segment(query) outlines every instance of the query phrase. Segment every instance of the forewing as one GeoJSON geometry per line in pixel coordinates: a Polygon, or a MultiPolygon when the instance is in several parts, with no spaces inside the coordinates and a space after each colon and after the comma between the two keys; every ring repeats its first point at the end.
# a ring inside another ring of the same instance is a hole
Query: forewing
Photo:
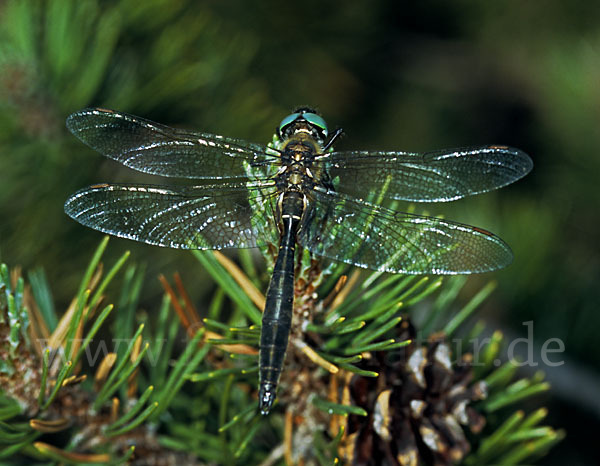
{"type": "Polygon", "coordinates": [[[248,248],[266,244],[278,240],[278,230],[274,223],[273,200],[273,186],[249,187],[244,184],[189,187],[165,187],[145,185],[114,185],[102,184],[83,189],[70,197],[65,204],[65,213],[84,225],[109,234],[155,245],[174,248],[199,249],[248,248]],[[258,213],[249,205],[254,200],[264,206],[263,213],[258,213]]]}
{"type": "Polygon", "coordinates": [[[267,147],[235,139],[204,133],[175,129],[138,117],[110,110],[97,108],[81,110],[70,115],[66,123],[69,130],[84,143],[108,157],[138,171],[155,175],[196,179],[246,178],[246,170],[245,163],[255,166],[269,165],[277,158],[265,153],[267,147]]]}
{"type": "Polygon", "coordinates": [[[298,238],[300,244],[315,254],[363,268],[394,273],[421,274],[465,274],[491,271],[510,265],[513,257],[511,250],[501,239],[489,232],[475,227],[434,218],[398,212],[357,200],[335,193],[316,190],[309,195],[309,205],[304,214],[298,238]]]}
{"type": "Polygon", "coordinates": [[[320,156],[315,162],[315,169],[328,173],[335,190],[361,199],[371,199],[377,203],[377,197],[390,199],[420,202],[442,202],[455,200],[470,195],[482,193],[505,186],[523,177],[531,170],[533,165],[529,156],[520,150],[505,146],[490,146],[443,150],[424,153],[351,151],[327,153],[320,156]]]}

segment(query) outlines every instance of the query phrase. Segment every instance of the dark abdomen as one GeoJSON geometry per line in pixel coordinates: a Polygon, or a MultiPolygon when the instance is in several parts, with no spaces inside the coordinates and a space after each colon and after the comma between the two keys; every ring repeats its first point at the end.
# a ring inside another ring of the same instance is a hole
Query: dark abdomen
{"type": "Polygon", "coordinates": [[[274,401],[278,382],[283,367],[293,315],[295,249],[297,231],[303,209],[303,199],[302,194],[295,192],[284,193],[281,212],[281,220],[283,225],[278,254],[270,283],[267,291],[265,309],[263,314],[260,344],[259,365],[259,407],[263,415],[268,413],[274,401]]]}

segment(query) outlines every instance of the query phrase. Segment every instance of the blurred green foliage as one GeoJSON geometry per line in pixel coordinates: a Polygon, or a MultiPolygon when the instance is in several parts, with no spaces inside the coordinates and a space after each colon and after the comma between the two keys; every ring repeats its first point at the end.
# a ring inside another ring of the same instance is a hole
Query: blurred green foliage
{"type": "MultiPolygon", "coordinates": [[[[110,0],[19,0],[0,3],[0,260],[28,268],[44,266],[59,304],[66,305],[86,260],[84,252],[97,242],[99,236],[66,218],[61,205],[71,192],[93,182],[133,180],[140,177],[88,150],[65,131],[64,120],[70,112],[92,105],[106,106],[167,123],[266,143],[279,120],[295,105],[316,105],[332,127],[343,126],[347,135],[337,146],[341,148],[420,150],[475,144],[500,143],[522,148],[534,158],[534,172],[513,187],[446,206],[429,206],[430,212],[493,230],[513,247],[516,259],[512,267],[498,274],[501,305],[490,306],[490,315],[517,334],[525,321],[534,320],[536,342],[556,337],[564,340],[567,359],[598,368],[600,353],[596,348],[600,295],[599,211],[600,133],[597,129],[600,113],[600,3],[587,1],[505,2],[436,1],[420,2],[316,2],[154,0],[142,2],[110,0]]],[[[113,255],[131,247],[136,260],[148,260],[148,276],[178,268],[198,280],[192,259],[184,254],[116,241],[113,255]]],[[[144,296],[154,300],[161,292],[153,281],[144,296]]],[[[561,394],[568,401],[577,394],[566,391],[561,394]]],[[[199,295],[208,285],[198,279],[199,295]]]]}

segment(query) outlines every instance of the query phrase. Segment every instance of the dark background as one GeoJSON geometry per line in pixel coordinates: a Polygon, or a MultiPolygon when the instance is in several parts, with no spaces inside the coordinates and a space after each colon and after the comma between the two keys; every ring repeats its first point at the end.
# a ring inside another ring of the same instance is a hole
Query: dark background
{"type": "MultiPolygon", "coordinates": [[[[26,269],[45,268],[59,310],[66,307],[100,234],[80,226],[65,216],[61,208],[68,195],[87,184],[106,181],[134,181],[143,179],[85,147],[67,132],[63,122],[70,112],[97,104],[161,122],[266,143],[282,118],[298,105],[316,106],[332,128],[343,126],[346,136],[335,146],[340,149],[423,150],[493,143],[519,147],[533,157],[535,170],[521,182],[499,191],[447,205],[427,205],[429,212],[492,230],[512,246],[516,259],[505,271],[471,279],[474,287],[494,277],[500,284],[483,312],[490,325],[504,330],[509,340],[528,335],[524,322],[533,321],[534,354],[539,365],[524,371],[543,370],[554,387],[546,398],[532,401],[532,406],[542,403],[550,408],[549,424],[567,430],[567,438],[544,460],[544,464],[596,464],[600,461],[595,434],[600,427],[598,330],[600,326],[600,257],[598,245],[600,154],[600,3],[587,0],[532,2],[515,1],[325,2],[148,0],[144,2],[90,1],[7,1],[0,4],[0,261],[26,269]],[[566,353],[551,356],[565,364],[549,368],[539,360],[540,347],[551,337],[563,340],[566,353]]],[[[149,263],[143,305],[154,310],[161,291],[156,274],[180,270],[199,301],[211,283],[186,252],[162,250],[115,239],[108,246],[114,257],[131,248],[134,261],[149,263]]]]}

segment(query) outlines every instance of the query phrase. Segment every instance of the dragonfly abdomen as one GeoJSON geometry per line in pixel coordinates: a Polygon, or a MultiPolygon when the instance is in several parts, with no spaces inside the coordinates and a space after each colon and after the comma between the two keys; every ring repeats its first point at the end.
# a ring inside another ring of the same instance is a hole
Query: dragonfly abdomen
{"type": "Polygon", "coordinates": [[[294,294],[295,247],[298,228],[303,209],[303,195],[298,192],[287,192],[283,197],[281,213],[282,231],[279,250],[272,277],[267,291],[265,309],[263,315],[260,345],[259,366],[260,385],[259,390],[259,407],[262,414],[268,414],[275,398],[276,389],[283,366],[292,321],[294,294]]]}

